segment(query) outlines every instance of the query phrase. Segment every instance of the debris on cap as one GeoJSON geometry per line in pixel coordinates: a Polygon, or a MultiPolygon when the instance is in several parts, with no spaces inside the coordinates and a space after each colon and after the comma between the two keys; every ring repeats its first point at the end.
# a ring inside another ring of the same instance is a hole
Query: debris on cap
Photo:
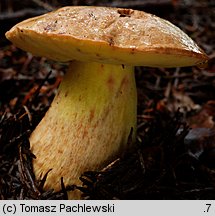
{"type": "Polygon", "coordinates": [[[6,33],[6,37],[13,42],[16,46],[32,53],[38,56],[43,56],[51,59],[65,62],[73,60],[92,61],[115,64],[124,64],[138,66],[170,67],[198,65],[207,62],[208,58],[207,56],[190,37],[177,27],[169,22],[154,15],[140,11],[130,9],[110,8],[111,7],[68,6],[46,14],[26,20],[18,24],[6,33]]]}

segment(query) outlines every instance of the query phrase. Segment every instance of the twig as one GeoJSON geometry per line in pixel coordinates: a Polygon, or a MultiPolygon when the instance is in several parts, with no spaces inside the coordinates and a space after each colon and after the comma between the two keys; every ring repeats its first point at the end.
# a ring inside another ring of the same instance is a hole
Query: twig
{"type": "Polygon", "coordinates": [[[40,0],[31,0],[39,6],[42,7],[48,11],[50,11],[54,10],[54,7],[53,7],[47,3],[43,2],[40,0]]]}
{"type": "Polygon", "coordinates": [[[25,110],[28,116],[29,122],[32,127],[32,116],[28,108],[24,105],[23,107],[25,110]]]}
{"type": "Polygon", "coordinates": [[[3,20],[10,19],[14,19],[23,17],[28,16],[34,16],[43,14],[47,12],[47,10],[37,9],[37,10],[29,8],[21,10],[18,11],[14,11],[13,13],[7,13],[9,12],[3,13],[1,11],[0,16],[0,21],[3,20]]]}
{"type": "MultiPolygon", "coordinates": [[[[137,1],[133,1],[129,0],[130,1],[126,1],[118,0],[120,1],[109,2],[105,4],[106,6],[123,7],[138,7],[145,6],[149,4],[172,4],[172,1],[170,0],[161,0],[163,1],[156,0],[147,0],[143,1],[141,0],[137,1]]],[[[104,5],[104,3],[98,3],[98,5],[104,5]]]]}

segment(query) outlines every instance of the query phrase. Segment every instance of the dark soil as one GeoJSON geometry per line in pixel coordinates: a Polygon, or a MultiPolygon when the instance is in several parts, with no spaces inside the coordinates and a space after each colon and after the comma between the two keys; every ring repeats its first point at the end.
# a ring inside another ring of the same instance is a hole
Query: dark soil
{"type": "Polygon", "coordinates": [[[211,0],[165,0],[159,1],[155,0],[149,1],[145,0],[123,1],[118,0],[112,1],[61,1],[55,0],[43,1],[15,0],[11,1],[3,0],[0,4],[0,93],[0,199],[67,199],[67,191],[75,189],[82,190],[84,199],[211,199],[215,199],[215,72],[215,3],[211,0]],[[35,180],[31,162],[35,156],[30,152],[28,138],[49,107],[67,66],[43,58],[35,57],[13,46],[4,36],[5,32],[18,22],[22,20],[54,9],[66,5],[102,5],[133,8],[150,12],[171,21],[182,29],[202,47],[209,56],[210,60],[206,68],[189,67],[168,69],[164,68],[146,68],[140,67],[136,68],[136,77],[138,92],[138,128],[136,145],[122,156],[98,172],[90,171],[85,173],[80,177],[83,182],[83,186],[64,186],[63,179],[59,176],[63,190],[56,192],[52,190],[47,191],[43,189],[46,175],[40,182],[35,180]]]}

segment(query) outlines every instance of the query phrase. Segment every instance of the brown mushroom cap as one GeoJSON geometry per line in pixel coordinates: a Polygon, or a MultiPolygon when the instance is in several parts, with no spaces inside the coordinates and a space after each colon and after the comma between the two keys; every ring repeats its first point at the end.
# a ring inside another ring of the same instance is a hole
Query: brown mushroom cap
{"type": "Polygon", "coordinates": [[[92,61],[115,64],[120,64],[150,66],[154,67],[159,66],[170,67],[195,65],[207,61],[208,59],[207,55],[196,45],[194,41],[181,30],[169,22],[156,16],[141,11],[117,8],[80,6],[74,7],[64,7],[53,12],[33,18],[31,18],[18,24],[6,33],[6,37],[14,43],[18,47],[33,53],[34,55],[47,57],[51,59],[65,62],[73,60],[92,61]]]}

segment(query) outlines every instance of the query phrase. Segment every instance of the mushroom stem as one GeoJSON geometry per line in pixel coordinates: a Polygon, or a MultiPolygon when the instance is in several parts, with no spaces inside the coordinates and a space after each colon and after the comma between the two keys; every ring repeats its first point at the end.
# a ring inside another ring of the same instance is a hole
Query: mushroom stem
{"type": "MultiPolygon", "coordinates": [[[[36,177],[38,180],[42,172],[43,176],[48,170],[52,168],[52,170],[48,175],[45,186],[47,188],[53,188],[56,190],[60,190],[60,178],[64,177],[64,185],[73,184],[81,185],[79,178],[84,171],[91,170],[98,170],[117,157],[126,147],[128,136],[133,126],[133,139],[135,138],[136,126],[136,116],[137,98],[134,74],[134,67],[129,66],[74,61],[70,63],[68,71],[63,80],[59,88],[58,92],[45,116],[33,132],[30,138],[31,149],[37,158],[33,162],[36,177]]],[[[74,191],[69,193],[69,199],[81,199],[80,191],[74,191]]]]}

